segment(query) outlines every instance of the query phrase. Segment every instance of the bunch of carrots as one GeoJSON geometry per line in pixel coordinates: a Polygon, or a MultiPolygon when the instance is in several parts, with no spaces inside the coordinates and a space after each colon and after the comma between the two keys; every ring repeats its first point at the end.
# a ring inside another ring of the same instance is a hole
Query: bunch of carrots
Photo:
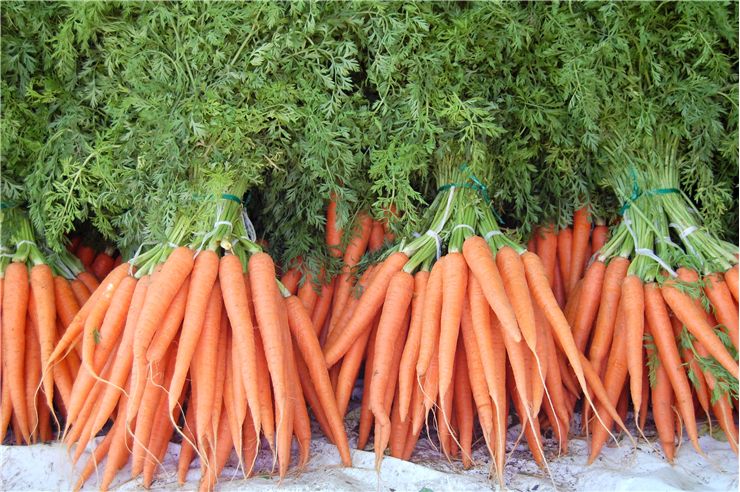
{"type": "Polygon", "coordinates": [[[54,256],[36,245],[29,222],[17,213],[11,254],[2,255],[2,398],[0,413],[3,436],[10,425],[17,443],[53,439],[55,427],[76,463],[96,437],[103,434],[79,476],[78,489],[99,469],[98,488],[109,489],[126,463],[147,488],[152,484],[172,440],[180,442],[177,479],[184,484],[194,460],[199,459],[201,490],[212,490],[232,454],[246,478],[254,473],[258,453],[269,453],[281,479],[288,472],[295,437],[299,468],[308,462],[312,417],[336,448],[342,465],[352,466],[345,422],[353,389],[362,384],[357,449],[366,449],[371,438],[379,470],[384,454],[410,460],[424,429],[435,438],[444,457],[470,467],[476,433],[482,437],[491,457],[491,468],[503,486],[508,418],[512,407],[534,460],[547,470],[544,431],[552,430],[559,454],[567,452],[569,434],[584,431],[589,437],[591,463],[618,430],[635,442],[625,425],[629,408],[641,437],[651,414],[665,457],[671,462],[684,429],[698,453],[697,410],[716,420],[737,453],[738,343],[738,249],[706,232],[679,187],[674,167],[652,163],[629,173],[615,172],[611,185],[625,204],[610,234],[608,226],[592,219],[587,205],[575,212],[572,226],[556,232],[551,225],[538,229],[525,247],[499,226],[480,181],[464,168],[440,171],[440,191],[428,211],[426,228],[412,237],[395,239],[386,222],[361,211],[346,229],[338,228],[336,196],[328,204],[325,243],[334,264],[314,272],[298,260],[279,277],[272,259],[247,231],[240,202],[224,198],[208,232],[185,214],[162,243],[141,248],[124,264],[111,248],[98,253],[74,239],[67,253],[54,256]],[[572,429],[573,416],[580,410],[582,429],[572,429]]]}
{"type": "MultiPolygon", "coordinates": [[[[738,453],[738,433],[733,415],[737,410],[738,380],[738,270],[737,247],[720,240],[702,228],[698,215],[680,189],[675,163],[675,148],[669,144],[659,156],[629,156],[641,172],[617,173],[613,180],[614,191],[624,202],[621,221],[615,228],[609,241],[595,253],[582,279],[574,284],[565,310],[579,351],[586,355],[608,390],[609,400],[624,417],[631,402],[636,428],[642,432],[650,409],[664,455],[672,462],[684,428],[694,448],[699,452],[696,408],[704,413],[711,425],[710,409],[724,432],[733,451],[738,453]]],[[[583,423],[592,430],[589,463],[596,459],[606,440],[611,423],[606,415],[604,425],[593,424],[586,407],[583,423]]]]}
{"type": "Polygon", "coordinates": [[[346,412],[346,402],[365,354],[365,364],[358,448],[364,448],[374,430],[374,447],[378,468],[388,447],[393,456],[409,460],[431,411],[435,409],[439,444],[447,459],[459,455],[467,468],[471,463],[475,414],[499,479],[503,477],[509,397],[521,420],[523,433],[537,462],[546,466],[542,435],[544,425],[553,427],[563,450],[567,449],[568,428],[577,394],[584,394],[589,405],[603,403],[596,415],[608,415],[621,424],[621,420],[589,362],[577,349],[569,326],[553,292],[551,268],[538,256],[517,244],[499,229],[489,208],[462,172],[449,179],[458,186],[445,186],[430,208],[431,219],[427,230],[417,238],[403,239],[386,249],[380,260],[365,269],[344,305],[334,305],[323,348],[325,361],[331,373],[338,372],[335,389],[341,412],[346,412]]]}
{"type": "Polygon", "coordinates": [[[55,345],[65,335],[66,329],[99,284],[94,275],[84,269],[79,260],[67,253],[56,255],[44,250],[37,242],[27,217],[15,207],[2,213],[4,224],[12,230],[9,243],[3,246],[4,253],[0,257],[0,293],[1,361],[0,383],[3,397],[0,401],[0,442],[4,440],[10,425],[16,444],[53,440],[53,425],[66,418],[71,396],[73,383],[80,369],[81,345],[76,345],[63,362],[42,374],[42,368],[47,365],[55,345]]]}
{"type": "Polygon", "coordinates": [[[153,247],[112,270],[70,324],[45,365],[47,371],[68,358],[76,344],[82,342],[81,370],[73,386],[62,438],[74,450],[73,461],[77,461],[90,441],[110,422],[110,430],[94,450],[78,481],[80,488],[105,457],[99,488],[107,490],[124,464],[131,462],[133,478],[142,475],[144,486],[150,486],[172,438],[177,435],[181,440],[177,477],[184,482],[193,459],[200,458],[201,488],[211,491],[233,450],[246,477],[252,474],[262,436],[267,441],[282,479],[290,465],[293,436],[299,445],[299,467],[308,462],[311,427],[304,394],[310,394],[311,409],[325,419],[329,436],[337,446],[343,465],[351,465],[348,443],[312,319],[313,309],[307,309],[303,299],[294,296],[277,280],[274,262],[247,234],[241,221],[241,204],[228,203],[221,208],[213,230],[187,242],[187,227],[178,224],[166,242],[153,247]]]}

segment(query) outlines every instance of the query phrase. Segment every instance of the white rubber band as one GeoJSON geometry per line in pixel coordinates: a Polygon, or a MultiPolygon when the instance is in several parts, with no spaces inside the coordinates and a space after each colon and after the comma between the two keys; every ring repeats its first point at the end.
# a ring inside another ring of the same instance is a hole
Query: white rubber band
{"type": "Polygon", "coordinates": [[[22,240],[17,243],[17,247],[19,247],[24,244],[29,244],[37,247],[37,245],[34,241],[28,240],[22,240]]]}
{"type": "Polygon", "coordinates": [[[247,233],[247,237],[250,241],[255,242],[256,240],[256,231],[252,222],[247,213],[246,208],[243,208],[241,213],[242,221],[247,233]]]}
{"type": "Polygon", "coordinates": [[[434,238],[436,243],[436,257],[437,261],[440,259],[441,255],[441,238],[437,232],[431,229],[428,229],[425,234],[434,238]]]}
{"type": "Polygon", "coordinates": [[[635,244],[635,255],[647,256],[655,261],[673,277],[677,277],[677,273],[662,259],[656,255],[654,251],[648,248],[637,248],[638,239],[634,231],[631,226],[632,222],[627,215],[628,210],[624,212],[624,218],[623,222],[631,236],[635,244]]]}
{"type": "Polygon", "coordinates": [[[467,224],[457,224],[451,231],[451,233],[460,228],[464,228],[470,230],[473,235],[475,235],[475,229],[471,226],[467,224]]]}
{"type": "Polygon", "coordinates": [[[413,232],[412,235],[414,238],[418,238],[422,235],[421,234],[417,232],[413,232]]]}
{"type": "Polygon", "coordinates": [[[168,245],[170,247],[174,249],[178,248],[179,246],[179,245],[173,242],[169,242],[168,245]]]}
{"type": "Polygon", "coordinates": [[[490,231],[484,235],[484,239],[487,241],[492,237],[498,235],[502,235],[503,233],[502,231],[498,230],[493,230],[491,231],[490,231]]]}

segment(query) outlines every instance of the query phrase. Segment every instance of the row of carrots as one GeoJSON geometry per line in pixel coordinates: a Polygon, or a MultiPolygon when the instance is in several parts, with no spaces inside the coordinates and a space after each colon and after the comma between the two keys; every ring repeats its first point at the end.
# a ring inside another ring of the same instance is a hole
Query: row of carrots
{"type": "MultiPolygon", "coordinates": [[[[252,475],[259,451],[271,453],[281,479],[290,467],[293,437],[297,443],[299,468],[308,462],[311,416],[337,448],[342,465],[352,465],[345,424],[351,393],[363,372],[358,449],[365,449],[372,434],[378,468],[388,447],[392,456],[409,460],[426,425],[447,459],[461,459],[464,467],[471,466],[474,435],[481,434],[490,453],[492,469],[503,484],[508,416],[512,406],[536,463],[547,469],[543,433],[549,427],[558,441],[558,453],[566,453],[573,416],[580,408],[593,462],[616,427],[633,440],[625,425],[630,402],[641,434],[650,408],[666,458],[673,460],[677,428],[684,427],[697,450],[695,406],[716,419],[737,453],[737,432],[732,415],[738,404],[731,396],[712,397],[720,383],[695,354],[718,362],[737,379],[737,362],[714,333],[718,320],[737,349],[737,265],[723,275],[716,275],[705,290],[716,309],[712,316],[676,286],[636,285],[625,257],[600,257],[609,235],[606,225],[592,225],[587,207],[576,212],[572,229],[541,228],[523,249],[489,225],[452,226],[446,254],[418,257],[430,243],[415,249],[395,240],[385,224],[361,213],[350,232],[336,228],[336,202],[332,199],[327,210],[326,247],[343,265],[336,278],[313,277],[298,264],[276,280],[277,271],[269,254],[252,250],[247,263],[231,252],[182,246],[168,250],[165,261],[143,276],[106,250],[91,262],[85,249],[79,257],[102,281],[85,271],[72,281],[17,261],[6,267],[2,296],[2,433],[11,425],[17,443],[51,439],[56,424],[76,463],[95,436],[104,433],[80,474],[79,488],[101,467],[98,488],[107,489],[127,462],[146,487],[151,486],[171,440],[181,441],[177,477],[183,483],[194,460],[199,457],[202,490],[212,489],[233,452],[245,477],[252,475]],[[362,272],[357,271],[364,254],[387,252],[362,272]],[[681,337],[692,337],[693,344],[681,346],[681,337]]],[[[683,281],[695,281],[695,272],[680,270],[683,281]]]]}

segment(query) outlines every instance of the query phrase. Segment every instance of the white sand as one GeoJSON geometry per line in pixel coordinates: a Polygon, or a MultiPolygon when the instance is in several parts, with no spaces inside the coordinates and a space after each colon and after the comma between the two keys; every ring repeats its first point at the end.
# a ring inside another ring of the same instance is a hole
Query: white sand
{"type": "MultiPolygon", "coordinates": [[[[659,451],[642,441],[636,450],[623,438],[621,447],[605,447],[600,458],[590,467],[586,467],[587,445],[585,439],[571,439],[569,455],[558,458],[552,442],[547,442],[552,480],[534,464],[528,451],[520,443],[506,466],[507,490],[535,491],[554,490],[569,491],[721,491],[738,490],[738,461],[727,443],[704,434],[699,441],[708,458],[700,457],[687,442],[680,448],[674,466],[667,464],[659,451]]],[[[498,488],[497,483],[488,479],[489,458],[483,445],[477,443],[473,457],[476,464],[471,470],[463,471],[460,462],[448,464],[427,440],[420,442],[412,463],[385,457],[380,478],[374,470],[374,456],[371,452],[353,451],[354,468],[343,468],[337,465],[339,458],[335,448],[317,435],[312,443],[311,460],[303,472],[292,471],[280,485],[281,490],[292,491],[348,490],[367,491],[437,491],[488,490],[498,488]]],[[[29,446],[0,446],[0,491],[63,491],[71,489],[76,479],[64,446],[57,444],[29,446]]],[[[177,461],[178,444],[171,444],[165,463],[166,471],[160,470],[153,485],[153,490],[196,490],[200,474],[197,462],[193,463],[185,488],[178,486],[174,472],[177,461]]],[[[278,479],[263,473],[248,480],[230,479],[235,469],[228,468],[218,486],[218,490],[273,490],[278,484],[278,479]]],[[[113,490],[141,490],[141,480],[128,480],[130,469],[128,465],[118,476],[113,486],[113,490]]],[[[263,452],[257,465],[258,469],[269,469],[269,457],[263,452]]],[[[84,489],[96,490],[96,480],[94,475],[84,489]]],[[[516,425],[510,429],[510,443],[519,429],[516,425]]],[[[78,471],[87,459],[86,455],[81,459],[78,471]]]]}

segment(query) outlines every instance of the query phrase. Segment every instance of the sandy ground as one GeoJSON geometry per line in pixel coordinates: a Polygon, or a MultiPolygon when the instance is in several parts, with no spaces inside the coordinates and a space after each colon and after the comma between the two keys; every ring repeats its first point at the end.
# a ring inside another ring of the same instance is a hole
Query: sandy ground
{"type": "MultiPolygon", "coordinates": [[[[521,444],[512,451],[505,472],[506,489],[514,491],[723,491],[738,490],[738,461],[727,443],[704,434],[699,441],[707,457],[700,457],[687,442],[680,448],[674,465],[667,464],[659,451],[643,440],[635,450],[627,439],[621,439],[619,447],[613,445],[606,447],[598,460],[592,466],[586,466],[587,446],[585,439],[574,438],[570,442],[570,453],[566,456],[556,457],[557,450],[552,442],[547,442],[551,478],[534,464],[528,451],[521,444]]],[[[459,462],[449,463],[442,458],[428,439],[420,442],[412,463],[385,457],[380,476],[375,472],[373,452],[353,451],[353,468],[341,468],[337,450],[317,434],[312,443],[311,458],[305,470],[300,473],[294,470],[282,482],[265,472],[270,466],[268,453],[263,452],[257,464],[258,474],[247,481],[241,480],[232,466],[224,472],[217,490],[274,490],[277,486],[284,491],[322,491],[327,490],[413,492],[466,491],[498,489],[498,483],[487,476],[490,463],[485,447],[479,442],[474,449],[475,466],[466,472],[459,462]]],[[[59,444],[42,444],[31,446],[0,446],[0,491],[66,491],[73,487],[78,472],[88,456],[82,458],[77,470],[72,468],[65,447],[59,444]]],[[[179,445],[171,444],[165,462],[153,485],[153,490],[196,490],[200,474],[197,462],[193,463],[186,486],[179,487],[174,473],[179,445]]],[[[142,490],[140,479],[130,481],[128,465],[118,476],[112,490],[142,490]]],[[[96,475],[87,482],[85,490],[96,490],[96,475]]],[[[510,428],[510,444],[516,438],[519,426],[510,428]]],[[[352,434],[351,445],[356,440],[352,434]]]]}

